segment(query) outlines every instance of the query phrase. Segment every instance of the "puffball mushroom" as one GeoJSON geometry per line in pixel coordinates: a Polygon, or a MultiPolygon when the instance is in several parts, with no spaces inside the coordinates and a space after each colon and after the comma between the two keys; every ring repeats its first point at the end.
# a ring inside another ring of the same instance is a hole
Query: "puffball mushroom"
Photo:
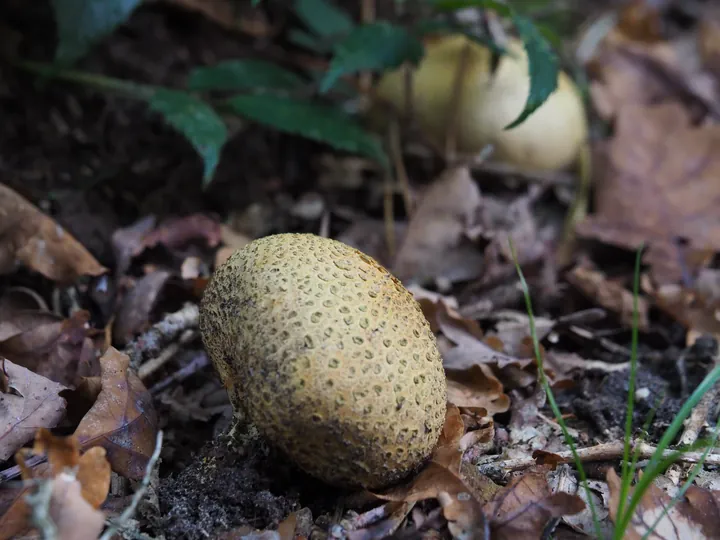
{"type": "Polygon", "coordinates": [[[425,43],[426,53],[417,68],[402,67],[382,76],[375,89],[377,104],[387,103],[402,115],[407,109],[407,95],[406,72],[411,69],[412,112],[419,127],[428,139],[443,148],[454,99],[457,99],[456,150],[460,155],[477,155],[490,143],[495,147],[492,159],[505,162],[524,170],[558,170],[566,167],[575,161],[589,133],[584,105],[576,85],[566,73],[559,72],[557,90],[531,115],[521,124],[509,130],[504,128],[518,118],[524,107],[529,93],[530,83],[527,54],[521,41],[510,37],[506,46],[508,53],[501,56],[495,72],[491,73],[491,50],[459,34],[430,38],[425,43]],[[460,94],[455,96],[455,82],[463,54],[466,54],[465,74],[460,85],[460,94]]]}
{"type": "Polygon", "coordinates": [[[310,234],[285,233],[259,238],[236,252],[215,271],[200,303],[200,329],[207,351],[229,393],[236,415],[255,426],[268,442],[276,446],[306,472],[332,485],[373,489],[389,486],[422,466],[430,456],[442,430],[446,408],[446,380],[436,340],[415,298],[400,282],[372,258],[340,242],[310,234]]]}

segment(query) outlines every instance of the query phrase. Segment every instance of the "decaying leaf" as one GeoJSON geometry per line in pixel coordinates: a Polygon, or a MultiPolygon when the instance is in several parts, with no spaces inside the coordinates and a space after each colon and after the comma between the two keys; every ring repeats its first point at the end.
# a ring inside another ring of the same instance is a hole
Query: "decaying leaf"
{"type": "Polygon", "coordinates": [[[110,346],[100,360],[102,371],[102,389],[95,403],[82,420],[75,433],[83,448],[101,446],[106,449],[109,461],[114,471],[132,479],[142,478],[148,461],[154,450],[157,431],[157,416],[153,405],[151,396],[139,378],[129,367],[129,357],[110,346]]]}
{"type": "Polygon", "coordinates": [[[93,447],[81,455],[79,442],[75,436],[61,437],[53,436],[49,430],[42,428],[37,431],[33,449],[23,449],[14,455],[20,467],[25,486],[11,491],[2,510],[0,521],[0,538],[9,538],[13,535],[29,531],[32,527],[29,504],[24,497],[49,481],[51,493],[47,512],[57,530],[57,539],[79,539],[96,540],[104,525],[105,514],[98,510],[105,500],[109,491],[111,471],[102,447],[93,447]],[[33,454],[47,455],[47,462],[30,469],[26,464],[26,457],[33,454]],[[27,484],[29,480],[40,480],[40,484],[27,484]]]}
{"type": "Polygon", "coordinates": [[[684,326],[688,331],[686,340],[688,346],[692,345],[698,337],[704,334],[714,335],[720,341],[720,271],[713,269],[702,269],[690,287],[674,284],[668,284],[657,287],[647,284],[646,290],[654,300],[655,305],[661,310],[684,326]]]}
{"type": "Polygon", "coordinates": [[[578,225],[578,234],[634,250],[647,240],[649,246],[643,260],[652,267],[651,273],[657,284],[676,283],[683,273],[677,239],[686,239],[690,248],[720,250],[720,184],[716,180],[720,170],[720,155],[717,151],[720,140],[720,128],[716,125],[692,126],[687,112],[678,104],[663,104],[654,106],[627,106],[617,118],[615,136],[609,143],[607,165],[597,183],[596,213],[578,225]]]}
{"type": "MultiPolygon", "coordinates": [[[[668,507],[672,500],[668,494],[653,483],[644,494],[634,512],[624,537],[630,540],[639,540],[649,533],[646,538],[653,540],[681,540],[718,538],[720,531],[717,518],[720,514],[720,491],[711,491],[692,485],[687,491],[683,500],[679,501],[662,516],[664,509],[668,507]],[[659,518],[657,525],[653,527],[659,518]]],[[[614,469],[608,468],[607,481],[610,492],[610,516],[614,523],[618,519],[617,510],[620,495],[621,481],[614,469]]]]}
{"type": "Polygon", "coordinates": [[[482,508],[488,520],[493,534],[492,538],[514,540],[521,538],[540,538],[544,528],[550,518],[580,513],[586,505],[578,496],[563,492],[551,493],[546,476],[549,468],[537,466],[526,471],[519,477],[514,478],[494,499],[482,508]]]}
{"type": "Polygon", "coordinates": [[[413,214],[402,244],[396,256],[392,269],[393,273],[403,281],[416,281],[420,283],[438,278],[443,278],[453,281],[471,279],[481,274],[483,260],[481,252],[471,244],[464,240],[466,231],[472,225],[481,202],[480,191],[467,168],[447,169],[427,190],[417,208],[413,214]]]}
{"type": "MultiPolygon", "coordinates": [[[[607,310],[618,314],[620,321],[626,326],[631,328],[634,324],[634,297],[632,291],[627,290],[622,284],[608,279],[603,273],[580,266],[576,266],[566,275],[566,279],[588,297],[607,310]]],[[[638,297],[638,327],[640,331],[646,331],[649,327],[647,302],[644,298],[638,297]]]]}
{"type": "Polygon", "coordinates": [[[448,401],[459,407],[483,407],[490,415],[508,411],[510,404],[510,398],[503,391],[503,385],[493,374],[489,367],[480,363],[464,370],[446,369],[448,401]]]}
{"type": "Polygon", "coordinates": [[[39,427],[54,428],[62,418],[66,407],[66,401],[59,394],[65,387],[12,362],[6,359],[4,363],[9,385],[16,391],[0,394],[0,461],[4,461],[10,457],[24,444],[32,439],[39,427]]]}
{"type": "Polygon", "coordinates": [[[23,197],[5,185],[0,184],[0,207],[2,211],[0,221],[0,234],[3,240],[0,250],[0,274],[11,273],[20,263],[54,281],[64,284],[72,283],[80,276],[99,276],[107,271],[81,244],[58,224],[23,197]]]}
{"type": "Polygon", "coordinates": [[[472,478],[466,483],[462,476],[461,462],[463,450],[461,446],[464,432],[464,425],[458,408],[450,404],[448,407],[444,426],[430,463],[416,476],[406,483],[374,495],[383,500],[411,503],[427,499],[437,499],[441,506],[451,532],[457,537],[482,537],[487,528],[487,524],[481,509],[481,502],[488,493],[492,493],[494,484],[487,478],[482,485],[483,492],[474,492],[472,478]]]}
{"type": "Polygon", "coordinates": [[[96,332],[88,324],[90,314],[83,310],[74,312],[68,319],[64,319],[50,312],[31,310],[17,312],[7,311],[0,314],[0,354],[40,375],[63,385],[72,386],[77,385],[82,377],[100,374],[95,352],[95,346],[90,336],[96,332]]]}

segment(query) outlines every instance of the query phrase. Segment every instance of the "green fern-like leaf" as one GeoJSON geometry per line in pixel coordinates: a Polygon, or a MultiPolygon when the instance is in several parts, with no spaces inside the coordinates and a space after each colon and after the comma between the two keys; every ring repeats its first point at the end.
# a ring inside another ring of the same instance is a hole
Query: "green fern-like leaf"
{"type": "Polygon", "coordinates": [[[297,135],[330,145],[335,148],[368,157],[387,167],[388,161],[378,139],[360,127],[353,119],[336,108],[294,99],[269,95],[238,95],[228,101],[229,107],[239,115],[283,132],[297,135]]]}

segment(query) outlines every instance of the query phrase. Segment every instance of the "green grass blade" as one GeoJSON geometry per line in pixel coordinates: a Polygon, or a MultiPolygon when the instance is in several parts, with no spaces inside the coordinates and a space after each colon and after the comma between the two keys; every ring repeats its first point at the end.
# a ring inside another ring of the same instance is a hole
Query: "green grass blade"
{"type": "Polygon", "coordinates": [[[706,392],[710,390],[720,379],[720,364],[712,370],[698,386],[681,408],[659,442],[655,453],[651,458],[642,477],[637,484],[626,510],[623,516],[618,516],[618,524],[620,532],[626,530],[634,512],[642,497],[652,481],[660,474],[665,464],[663,454],[683,427],[683,423],[706,392]]]}
{"type": "MultiPolygon", "coordinates": [[[[634,408],[635,388],[637,373],[637,356],[639,319],[638,308],[640,273],[640,267],[643,245],[637,251],[635,264],[633,292],[633,317],[631,347],[631,355],[630,378],[628,388],[628,394],[626,410],[625,435],[624,439],[620,497],[618,503],[617,516],[622,515],[635,471],[634,466],[630,468],[630,451],[632,439],[632,428],[634,408]]],[[[614,537],[619,540],[617,528],[614,537]]]]}
{"type": "Polygon", "coordinates": [[[522,288],[529,320],[530,333],[533,344],[533,350],[538,366],[538,372],[541,384],[547,396],[550,406],[561,429],[564,438],[570,449],[584,488],[598,539],[602,537],[602,532],[586,474],[576,448],[550,386],[545,375],[542,357],[540,353],[538,340],[529,288],[519,264],[514,244],[510,238],[509,243],[514,263],[522,288]]]}

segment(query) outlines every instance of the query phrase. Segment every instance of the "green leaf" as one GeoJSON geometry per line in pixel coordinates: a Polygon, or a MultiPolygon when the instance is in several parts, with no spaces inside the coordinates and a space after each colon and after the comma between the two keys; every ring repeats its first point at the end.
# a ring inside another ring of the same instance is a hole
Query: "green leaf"
{"type": "Polygon", "coordinates": [[[355,25],[353,21],[347,13],[326,0],[295,0],[295,13],[310,30],[317,35],[324,38],[347,34],[353,29],[355,25]]]}
{"type": "Polygon", "coordinates": [[[403,27],[393,25],[387,22],[378,22],[357,27],[341,42],[335,48],[335,52],[327,73],[320,86],[320,93],[327,92],[339,78],[345,75],[365,70],[382,70],[397,67],[407,61],[416,64],[420,61],[424,53],[423,44],[403,27]]]}
{"type": "Polygon", "coordinates": [[[379,162],[384,166],[388,166],[388,160],[378,139],[360,127],[353,119],[336,108],[298,100],[269,95],[238,95],[227,101],[229,107],[238,114],[244,117],[287,133],[293,134],[324,143],[339,149],[366,156],[379,162]]]}
{"type": "Polygon", "coordinates": [[[61,65],[66,66],[73,63],[81,57],[96,43],[113,32],[115,28],[127,20],[142,0],[51,0],[56,22],[59,43],[56,52],[56,62],[61,65]]]}
{"type": "Polygon", "coordinates": [[[156,92],[149,101],[150,109],[161,114],[167,123],[172,126],[184,135],[203,159],[204,164],[203,185],[207,186],[211,181],[218,163],[221,151],[227,139],[227,129],[221,118],[217,114],[208,104],[185,92],[174,90],[163,89],[156,92]]]}
{"type": "Polygon", "coordinates": [[[236,90],[253,90],[262,89],[291,90],[303,87],[304,81],[300,76],[275,64],[261,60],[247,59],[245,60],[227,60],[211,66],[197,68],[190,73],[188,81],[188,89],[196,91],[221,90],[231,91],[236,90]]]}
{"type": "Polygon", "coordinates": [[[442,11],[456,11],[462,9],[473,7],[477,8],[492,9],[502,16],[508,17],[512,16],[514,12],[511,7],[497,0],[429,0],[429,3],[436,9],[442,11]]]}
{"type": "Polygon", "coordinates": [[[559,60],[546,39],[541,34],[531,20],[523,16],[514,16],[513,21],[523,42],[528,56],[530,84],[529,94],[524,108],[519,117],[504,129],[511,129],[519,125],[523,122],[546,101],[551,94],[556,90],[559,72],[559,60]]]}

